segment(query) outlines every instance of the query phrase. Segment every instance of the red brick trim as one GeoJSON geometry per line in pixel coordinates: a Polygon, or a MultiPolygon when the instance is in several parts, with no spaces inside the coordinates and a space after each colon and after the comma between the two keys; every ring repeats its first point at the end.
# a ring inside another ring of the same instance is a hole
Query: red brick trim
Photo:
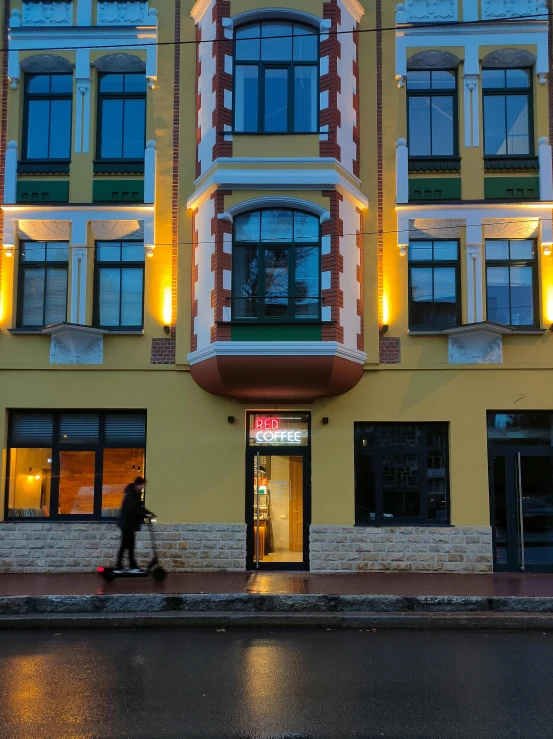
{"type": "Polygon", "coordinates": [[[382,1],[376,0],[376,25],[377,29],[376,38],[377,73],[376,80],[377,84],[376,97],[377,129],[377,249],[377,280],[378,302],[378,320],[380,326],[383,322],[383,307],[384,285],[383,277],[384,265],[384,203],[383,180],[383,62],[382,1]]]}
{"type": "Polygon", "coordinates": [[[338,106],[338,95],[341,91],[341,82],[338,72],[338,60],[341,56],[341,44],[337,33],[341,20],[341,11],[337,0],[328,0],[323,5],[323,17],[331,21],[330,37],[320,44],[320,57],[329,56],[329,69],[327,74],[321,76],[320,83],[320,92],[328,92],[328,107],[320,111],[320,126],[328,126],[328,140],[320,142],[320,157],[333,157],[341,162],[341,151],[337,138],[338,129],[341,125],[341,115],[338,106]]]}
{"type": "Polygon", "coordinates": [[[176,342],[174,338],[152,338],[151,357],[151,364],[158,365],[171,365],[175,363],[176,342]]]}
{"type": "Polygon", "coordinates": [[[356,57],[353,63],[353,74],[355,82],[355,90],[353,94],[353,106],[356,117],[356,122],[353,128],[353,140],[356,147],[356,156],[353,161],[353,173],[356,177],[360,177],[360,92],[359,69],[359,35],[357,32],[359,29],[359,22],[356,25],[356,31],[353,35],[353,39],[356,51],[356,57]]]}
{"type": "Polygon", "coordinates": [[[175,27],[174,38],[175,42],[174,61],[174,99],[173,122],[173,160],[172,183],[172,224],[171,275],[171,303],[172,313],[170,338],[176,342],[177,293],[178,287],[178,257],[179,235],[179,164],[180,142],[180,78],[181,48],[180,44],[181,36],[181,0],[175,0],[175,27]]]}
{"type": "Polygon", "coordinates": [[[199,82],[201,75],[200,44],[201,40],[201,29],[198,24],[196,27],[196,78],[195,89],[196,109],[195,113],[196,119],[196,154],[195,177],[199,178],[201,174],[201,163],[199,159],[199,145],[201,141],[201,128],[199,124],[199,112],[201,108],[201,93],[199,89],[199,82]]]}
{"type": "Polygon", "coordinates": [[[364,352],[364,260],[363,243],[364,221],[364,212],[360,209],[356,209],[359,216],[359,229],[356,235],[356,245],[359,250],[359,264],[357,268],[357,281],[359,285],[360,297],[357,301],[357,314],[360,319],[360,331],[357,335],[357,349],[364,352]]]}
{"type": "Polygon", "coordinates": [[[197,350],[197,336],[195,332],[195,319],[198,315],[198,301],[195,296],[195,288],[198,281],[197,251],[198,245],[198,232],[196,226],[196,220],[198,209],[195,209],[192,213],[192,254],[191,277],[191,345],[190,349],[192,353],[197,350]]]}
{"type": "Polygon", "coordinates": [[[387,337],[381,335],[379,342],[379,360],[381,364],[401,364],[401,344],[399,338],[387,337]]]}
{"type": "Polygon", "coordinates": [[[225,196],[232,195],[232,191],[218,190],[211,197],[214,203],[214,215],[211,222],[211,233],[215,241],[215,248],[211,258],[211,270],[214,275],[214,288],[211,294],[211,306],[214,310],[215,325],[211,329],[211,342],[218,341],[231,341],[231,330],[229,325],[222,326],[216,322],[223,320],[223,308],[230,306],[231,291],[223,288],[223,270],[231,270],[231,254],[224,252],[224,234],[232,234],[232,225],[229,221],[220,220],[217,216],[225,210],[224,202],[225,196]]]}
{"type": "Polygon", "coordinates": [[[225,71],[225,55],[232,56],[232,40],[225,38],[224,30],[221,19],[231,17],[231,5],[230,0],[216,0],[212,13],[212,18],[215,25],[215,37],[218,42],[213,44],[213,56],[216,60],[216,71],[213,79],[212,88],[216,95],[212,124],[215,129],[216,137],[212,155],[214,160],[219,157],[232,157],[233,146],[231,141],[225,141],[224,132],[224,125],[232,126],[232,111],[224,107],[224,96],[225,90],[232,91],[232,76],[225,71]]]}
{"type": "Polygon", "coordinates": [[[335,191],[323,191],[323,196],[329,198],[330,219],[323,224],[322,229],[323,236],[330,235],[331,245],[330,253],[322,255],[321,264],[322,272],[331,272],[331,285],[329,289],[322,290],[322,307],[330,306],[332,325],[323,325],[322,332],[322,340],[343,343],[344,339],[344,330],[340,323],[340,310],[343,306],[343,292],[340,288],[340,275],[343,271],[343,257],[340,252],[340,240],[344,233],[342,220],[339,214],[340,203],[343,199],[342,195],[335,191]]]}

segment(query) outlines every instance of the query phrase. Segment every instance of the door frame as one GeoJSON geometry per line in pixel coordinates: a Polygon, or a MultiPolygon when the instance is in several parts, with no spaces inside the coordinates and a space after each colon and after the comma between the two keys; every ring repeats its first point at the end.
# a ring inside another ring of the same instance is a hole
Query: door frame
{"type": "Polygon", "coordinates": [[[247,529],[246,542],[246,569],[250,571],[309,571],[309,535],[311,520],[311,449],[310,444],[306,446],[246,447],[246,478],[245,517],[247,529]],[[257,568],[255,561],[254,514],[254,460],[258,453],[265,456],[301,457],[303,461],[303,562],[283,563],[279,562],[265,563],[259,562],[257,568]]]}
{"type": "Polygon", "coordinates": [[[490,502],[490,521],[492,529],[492,543],[493,549],[494,571],[517,573],[521,572],[538,573],[553,573],[553,562],[549,565],[526,565],[522,569],[522,560],[520,553],[522,542],[520,538],[520,516],[519,501],[517,497],[517,485],[515,477],[515,459],[519,453],[522,457],[546,457],[553,458],[553,448],[544,446],[522,445],[488,445],[489,498],[490,502]],[[509,562],[505,565],[496,563],[496,518],[494,489],[495,477],[493,462],[494,457],[504,457],[505,463],[506,512],[507,558],[509,562]]]}

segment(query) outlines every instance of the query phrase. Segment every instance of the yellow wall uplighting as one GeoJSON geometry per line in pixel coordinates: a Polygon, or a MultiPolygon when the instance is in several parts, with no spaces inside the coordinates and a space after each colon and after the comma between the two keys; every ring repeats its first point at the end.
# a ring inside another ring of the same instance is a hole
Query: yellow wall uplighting
{"type": "Polygon", "coordinates": [[[171,287],[167,287],[163,289],[162,315],[162,319],[165,325],[171,326],[172,314],[172,294],[171,287]]]}
{"type": "Polygon", "coordinates": [[[551,284],[547,287],[546,298],[546,316],[548,323],[553,324],[553,284],[551,284]]]}
{"type": "Polygon", "coordinates": [[[390,320],[390,312],[389,299],[387,291],[385,290],[382,297],[382,321],[383,325],[388,325],[390,320]]]}

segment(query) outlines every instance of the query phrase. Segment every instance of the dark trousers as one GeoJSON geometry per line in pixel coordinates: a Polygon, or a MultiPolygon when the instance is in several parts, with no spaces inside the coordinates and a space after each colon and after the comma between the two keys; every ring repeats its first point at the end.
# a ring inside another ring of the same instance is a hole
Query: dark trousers
{"type": "Polygon", "coordinates": [[[125,551],[128,551],[129,561],[129,569],[134,569],[138,567],[136,561],[134,552],[135,546],[135,531],[123,530],[121,532],[121,545],[118,553],[116,569],[123,569],[123,558],[125,551]]]}

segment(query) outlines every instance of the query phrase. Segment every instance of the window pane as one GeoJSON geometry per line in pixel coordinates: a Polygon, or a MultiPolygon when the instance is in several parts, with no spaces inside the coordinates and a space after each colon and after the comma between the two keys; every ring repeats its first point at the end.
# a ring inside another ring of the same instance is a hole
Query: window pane
{"type": "Polygon", "coordinates": [[[487,318],[489,321],[505,325],[510,325],[511,321],[510,316],[509,284],[509,267],[487,267],[487,318]]]}
{"type": "Polygon", "coordinates": [[[144,247],[143,243],[139,242],[134,243],[132,242],[122,242],[122,262],[144,262],[145,257],[144,254],[144,247]]]}
{"type": "Polygon", "coordinates": [[[295,293],[296,298],[295,303],[296,307],[295,311],[296,317],[303,317],[316,318],[319,314],[319,251],[318,247],[296,247],[296,254],[295,277],[295,293]]]}
{"type": "Polygon", "coordinates": [[[48,158],[50,106],[50,101],[46,100],[30,100],[28,104],[27,143],[27,157],[31,159],[48,158]]]}
{"type": "Polygon", "coordinates": [[[432,71],[431,74],[432,89],[437,90],[444,90],[455,89],[456,83],[456,76],[455,72],[444,70],[439,70],[437,71],[432,71]]]}
{"type": "Polygon", "coordinates": [[[318,217],[302,212],[294,212],[294,241],[298,242],[317,241],[319,240],[319,232],[320,222],[318,217]]]}
{"type": "Polygon", "coordinates": [[[506,97],[507,117],[507,153],[515,155],[523,155],[529,153],[529,130],[528,97],[525,95],[510,95],[506,97]]]}
{"type": "Polygon", "coordinates": [[[282,209],[277,209],[273,210],[266,210],[262,211],[261,220],[261,235],[262,241],[269,242],[285,242],[292,241],[293,215],[293,211],[282,209]]]}
{"type": "Polygon", "coordinates": [[[523,266],[510,267],[511,291],[511,325],[529,326],[534,324],[533,289],[533,269],[529,266],[521,267],[523,266]]]}
{"type": "Polygon", "coordinates": [[[289,296],[289,250],[281,248],[274,249],[268,248],[265,252],[265,316],[270,317],[280,317],[288,315],[289,296]]]}
{"type": "Polygon", "coordinates": [[[147,88],[146,81],[146,76],[143,74],[133,74],[124,74],[124,91],[127,93],[145,93],[147,88]]]}
{"type": "Polygon", "coordinates": [[[121,159],[123,150],[123,101],[114,99],[105,99],[101,101],[101,151],[100,156],[104,158],[121,159]]]}
{"type": "Polygon", "coordinates": [[[407,518],[420,516],[420,487],[418,458],[416,454],[402,453],[385,453],[382,457],[382,482],[384,519],[392,519],[398,517],[407,518]]]}
{"type": "Polygon", "coordinates": [[[99,322],[101,326],[119,326],[119,312],[121,277],[121,270],[118,268],[102,268],[99,272],[99,322]]]}
{"type": "Polygon", "coordinates": [[[60,467],[59,490],[59,515],[92,514],[94,509],[95,459],[95,451],[63,451],[59,453],[60,467]]]}
{"type": "Polygon", "coordinates": [[[108,74],[102,76],[100,80],[100,92],[123,92],[124,86],[124,76],[121,74],[108,74]]]}
{"type": "Polygon", "coordinates": [[[73,76],[69,74],[64,74],[60,75],[51,75],[51,92],[58,94],[71,94],[73,91],[73,76]]]}
{"type": "Polygon", "coordinates": [[[261,58],[264,61],[290,61],[292,58],[292,25],[280,23],[262,23],[261,58]]]}
{"type": "Polygon", "coordinates": [[[258,95],[258,66],[236,65],[235,98],[235,125],[236,131],[245,132],[257,132],[258,128],[258,112],[259,108],[258,95]]]}
{"type": "Polygon", "coordinates": [[[433,272],[432,268],[411,268],[411,325],[416,326],[433,325],[434,317],[432,283],[433,272]]]}
{"type": "Polygon", "coordinates": [[[46,245],[46,260],[49,262],[68,262],[69,252],[69,248],[67,242],[48,242],[46,245]]]}
{"type": "Polygon", "coordinates": [[[122,272],[121,288],[122,292],[121,321],[121,326],[142,326],[143,320],[143,268],[124,268],[122,272]]]}
{"type": "Polygon", "coordinates": [[[456,271],[452,266],[447,268],[438,268],[434,270],[434,324],[437,326],[455,326],[457,322],[456,271]]]}
{"type": "Polygon", "coordinates": [[[256,212],[248,213],[238,216],[235,220],[235,241],[250,241],[259,242],[260,238],[260,223],[261,215],[259,211],[256,212]]]}
{"type": "Polygon", "coordinates": [[[239,247],[234,250],[233,257],[233,268],[234,296],[241,299],[233,300],[232,313],[234,317],[241,318],[246,318],[257,317],[258,309],[257,305],[258,301],[253,297],[258,295],[258,247],[239,247]]]}
{"type": "Polygon", "coordinates": [[[318,61],[319,55],[319,37],[317,31],[314,27],[303,26],[295,24],[294,29],[293,50],[294,60],[299,61],[318,61]]]}
{"type": "Polygon", "coordinates": [[[437,261],[456,261],[458,257],[458,245],[456,241],[434,241],[434,259],[437,261]]]}
{"type": "Polygon", "coordinates": [[[507,149],[505,125],[506,106],[505,97],[500,95],[494,95],[492,96],[484,96],[483,102],[484,110],[484,127],[485,139],[484,146],[486,155],[503,155],[507,154],[507,149]]]}
{"type": "Polygon", "coordinates": [[[534,259],[535,256],[534,251],[534,241],[530,240],[512,240],[509,242],[510,248],[510,259],[534,259]]]}
{"type": "Polygon", "coordinates": [[[146,439],[146,415],[143,413],[134,413],[109,413],[105,415],[105,443],[120,446],[131,443],[135,446],[144,446],[146,439]]]}
{"type": "Polygon", "coordinates": [[[356,504],[356,524],[368,524],[376,520],[376,492],[374,462],[374,455],[370,454],[363,454],[358,457],[355,470],[356,504]]]}
{"type": "Polygon", "coordinates": [[[97,261],[112,262],[119,262],[121,259],[121,245],[118,243],[105,243],[96,245],[96,257],[97,261]]]}
{"type": "Polygon", "coordinates": [[[407,90],[426,90],[430,89],[431,81],[431,73],[428,71],[409,71],[407,75],[407,90]]]}
{"type": "Polygon", "coordinates": [[[485,69],[482,72],[482,83],[483,89],[489,88],[494,89],[500,89],[505,87],[505,70],[485,69]]]}
{"type": "Polygon", "coordinates": [[[507,88],[526,88],[530,87],[530,72],[526,69],[506,69],[506,84],[507,88]]]}
{"type": "Polygon", "coordinates": [[[52,448],[11,448],[10,453],[8,503],[8,517],[48,517],[50,513],[51,474],[52,448]]]}
{"type": "Polygon", "coordinates": [[[102,517],[116,517],[121,507],[126,486],[138,476],[143,476],[144,468],[144,449],[118,449],[104,448],[102,491],[102,517]]]}
{"type": "Polygon", "coordinates": [[[265,69],[265,97],[264,128],[266,132],[286,132],[288,129],[288,69],[265,69]]]}
{"type": "Polygon", "coordinates": [[[67,287],[68,275],[67,268],[57,267],[48,267],[46,274],[46,300],[44,321],[45,325],[63,322],[67,321],[67,287]]]}
{"type": "Polygon", "coordinates": [[[46,244],[43,242],[23,242],[21,245],[21,258],[25,263],[34,262],[45,262],[46,244]]]}
{"type": "Polygon", "coordinates": [[[423,241],[415,241],[409,243],[409,257],[410,261],[431,261],[433,257],[432,241],[425,242],[423,241]]]}
{"type": "Polygon", "coordinates": [[[59,421],[59,439],[60,443],[97,443],[99,434],[99,414],[61,414],[59,421]]]}
{"type": "Polygon", "coordinates": [[[53,414],[40,412],[24,412],[11,414],[11,442],[12,446],[23,447],[33,444],[35,445],[48,446],[52,445],[53,431],[53,414]]]}
{"type": "Polygon", "coordinates": [[[445,97],[434,96],[431,98],[432,112],[432,156],[448,156],[454,154],[454,128],[453,97],[445,97]]]}
{"type": "Polygon", "coordinates": [[[314,132],[317,130],[318,90],[317,67],[313,66],[301,66],[295,68],[294,73],[295,94],[294,95],[294,131],[299,132],[314,132]]]}
{"type": "Polygon", "coordinates": [[[49,154],[51,158],[58,159],[69,159],[71,155],[71,126],[72,104],[71,100],[52,100],[50,111],[51,116],[50,125],[50,145],[49,154]]]}
{"type": "Polygon", "coordinates": [[[27,90],[29,93],[44,94],[48,94],[50,91],[51,76],[46,74],[39,74],[27,78],[27,90]]]}
{"type": "Polygon", "coordinates": [[[256,61],[260,59],[260,42],[261,31],[259,23],[250,26],[238,28],[236,31],[235,60],[256,61]]]}
{"type": "Polygon", "coordinates": [[[431,98],[425,96],[409,97],[409,154],[412,156],[430,156],[432,152],[431,149],[431,123],[430,102],[431,98]]]}
{"type": "Polygon", "coordinates": [[[45,280],[45,268],[25,267],[23,274],[22,317],[22,326],[40,326],[44,325],[44,302],[45,280]]]}
{"type": "Polygon", "coordinates": [[[380,446],[384,447],[397,446],[420,447],[423,440],[423,431],[421,425],[415,424],[402,423],[400,424],[384,424],[380,426],[380,446]]]}
{"type": "Polygon", "coordinates": [[[123,158],[128,158],[141,159],[144,157],[145,145],[145,99],[132,99],[124,101],[124,133],[123,158]]]}
{"type": "Polygon", "coordinates": [[[509,242],[501,240],[486,241],[486,260],[505,260],[509,259],[509,242]]]}

